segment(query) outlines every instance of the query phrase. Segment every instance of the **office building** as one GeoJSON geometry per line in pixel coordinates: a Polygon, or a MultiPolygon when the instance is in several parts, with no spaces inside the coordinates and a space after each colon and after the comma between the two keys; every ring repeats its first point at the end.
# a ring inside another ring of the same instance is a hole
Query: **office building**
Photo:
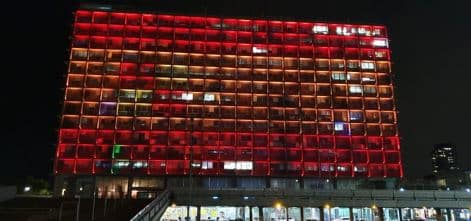
{"type": "Polygon", "coordinates": [[[56,176],[55,193],[65,195],[80,191],[91,193],[98,190],[99,197],[147,194],[169,185],[185,186],[186,178],[191,174],[197,185],[211,187],[281,187],[287,183],[298,183],[305,187],[318,187],[319,180],[350,179],[398,178],[403,176],[402,170],[388,35],[385,25],[359,25],[305,21],[270,20],[262,18],[247,19],[161,14],[83,8],[76,11],[71,42],[70,57],[54,172],[56,176]]]}
{"type": "Polygon", "coordinates": [[[434,145],[434,149],[431,153],[432,158],[433,173],[436,174],[440,174],[459,171],[460,169],[457,162],[457,157],[456,148],[453,144],[447,143],[441,143],[443,144],[438,144],[434,145]]]}

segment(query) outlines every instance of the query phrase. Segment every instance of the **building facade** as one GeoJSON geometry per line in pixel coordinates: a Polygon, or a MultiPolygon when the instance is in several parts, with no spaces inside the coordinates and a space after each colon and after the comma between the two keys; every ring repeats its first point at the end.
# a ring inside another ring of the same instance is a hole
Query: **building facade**
{"type": "Polygon", "coordinates": [[[54,171],[56,178],[55,193],[64,194],[80,191],[99,192],[100,196],[131,194],[138,194],[139,188],[158,187],[179,183],[168,179],[185,177],[221,179],[215,186],[227,186],[231,182],[236,186],[264,186],[266,179],[287,178],[294,182],[336,179],[398,178],[403,176],[402,169],[388,37],[386,27],[377,25],[357,25],[300,21],[225,18],[79,9],[75,14],[66,87],[54,171]],[[236,181],[225,180],[238,176],[236,181]]]}

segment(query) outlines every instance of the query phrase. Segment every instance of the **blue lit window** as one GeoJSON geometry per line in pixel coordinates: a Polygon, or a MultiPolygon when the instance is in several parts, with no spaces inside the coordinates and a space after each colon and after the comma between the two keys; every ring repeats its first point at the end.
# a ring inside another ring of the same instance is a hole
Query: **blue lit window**
{"type": "Polygon", "coordinates": [[[350,119],[351,121],[355,121],[362,120],[363,119],[362,112],[351,112],[350,115],[350,119]]]}
{"type": "Polygon", "coordinates": [[[334,125],[335,131],[343,131],[344,129],[344,123],[340,122],[335,122],[335,127],[334,125]]]}

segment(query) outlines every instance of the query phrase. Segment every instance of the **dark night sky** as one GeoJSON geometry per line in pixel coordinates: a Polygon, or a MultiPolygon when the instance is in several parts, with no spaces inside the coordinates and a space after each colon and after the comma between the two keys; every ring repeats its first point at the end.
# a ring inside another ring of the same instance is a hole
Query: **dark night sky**
{"type": "MultiPolygon", "coordinates": [[[[393,55],[393,71],[396,77],[396,93],[399,103],[399,118],[405,171],[407,177],[420,177],[430,172],[431,168],[429,153],[434,143],[445,142],[452,142],[456,144],[462,166],[471,169],[471,162],[467,159],[471,154],[468,125],[471,125],[470,108],[471,94],[469,85],[471,81],[471,75],[469,71],[471,44],[471,16],[468,10],[471,6],[469,1],[392,0],[386,1],[326,1],[300,0],[280,1],[232,0],[228,1],[204,0],[155,0],[150,2],[161,11],[198,14],[237,16],[263,16],[352,23],[376,23],[388,25],[393,55]]],[[[54,2],[42,1],[17,1],[13,7],[4,7],[2,14],[2,27],[3,49],[1,79],[3,90],[1,94],[2,111],[0,169],[1,173],[0,184],[9,178],[31,175],[47,178],[52,174],[53,156],[57,134],[58,119],[60,104],[63,94],[65,66],[72,12],[77,6],[77,2],[59,0],[54,2]]],[[[136,3],[144,1],[130,1],[136,3]]]]}

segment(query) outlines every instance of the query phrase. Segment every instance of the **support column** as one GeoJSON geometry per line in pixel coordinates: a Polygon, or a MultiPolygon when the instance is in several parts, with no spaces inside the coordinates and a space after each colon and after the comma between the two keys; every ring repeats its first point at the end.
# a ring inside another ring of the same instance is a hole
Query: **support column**
{"type": "Polygon", "coordinates": [[[398,208],[399,212],[399,221],[403,221],[402,216],[402,208],[398,208]]]}
{"type": "Polygon", "coordinates": [[[264,221],[263,212],[263,207],[259,206],[258,205],[259,213],[259,221],[264,221]]]}
{"type": "Polygon", "coordinates": [[[199,221],[201,220],[201,207],[199,204],[197,207],[197,213],[195,218],[197,218],[194,220],[199,221]]]}
{"type": "Polygon", "coordinates": [[[304,207],[301,206],[300,209],[300,215],[301,221],[304,221],[304,207]]]}
{"type": "Polygon", "coordinates": [[[383,207],[377,207],[379,219],[379,221],[384,221],[385,219],[384,214],[383,207]]]}
{"type": "Polygon", "coordinates": [[[452,214],[450,213],[452,213],[451,209],[447,208],[445,209],[446,211],[446,216],[448,220],[449,221],[453,220],[452,219],[452,214]]]}
{"type": "Polygon", "coordinates": [[[437,221],[446,221],[445,217],[440,208],[434,208],[436,212],[436,217],[437,221]]]}
{"type": "Polygon", "coordinates": [[[252,208],[253,207],[249,206],[249,221],[255,221],[253,219],[253,215],[252,208]]]}
{"type": "Polygon", "coordinates": [[[320,221],[329,221],[325,219],[324,212],[324,208],[323,207],[319,207],[319,215],[320,221]]]}
{"type": "MultiPolygon", "coordinates": [[[[349,209],[349,214],[350,220],[354,220],[353,215],[353,208],[352,207],[348,207],[349,209]]],[[[374,219],[373,221],[375,221],[374,219]]]]}
{"type": "Polygon", "coordinates": [[[134,180],[132,176],[131,176],[129,177],[128,178],[127,193],[126,197],[127,199],[131,199],[132,193],[132,186],[133,180],[134,180]]]}

